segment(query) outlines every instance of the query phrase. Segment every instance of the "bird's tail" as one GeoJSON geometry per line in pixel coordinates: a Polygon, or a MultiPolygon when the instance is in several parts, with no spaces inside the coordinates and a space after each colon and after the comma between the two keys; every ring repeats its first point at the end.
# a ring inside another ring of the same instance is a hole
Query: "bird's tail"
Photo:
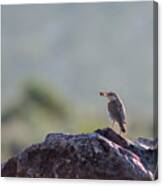
{"type": "Polygon", "coordinates": [[[120,123],[120,128],[123,133],[127,133],[127,129],[126,124],[128,123],[124,122],[122,123],[120,123]]]}

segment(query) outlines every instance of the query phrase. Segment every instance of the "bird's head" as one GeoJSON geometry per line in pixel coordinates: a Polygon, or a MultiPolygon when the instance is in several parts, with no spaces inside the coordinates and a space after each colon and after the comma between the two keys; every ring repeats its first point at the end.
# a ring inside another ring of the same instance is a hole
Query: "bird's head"
{"type": "Polygon", "coordinates": [[[100,92],[100,96],[102,96],[106,97],[111,101],[116,100],[118,97],[116,93],[109,91],[111,92],[104,91],[102,92],[100,92]]]}

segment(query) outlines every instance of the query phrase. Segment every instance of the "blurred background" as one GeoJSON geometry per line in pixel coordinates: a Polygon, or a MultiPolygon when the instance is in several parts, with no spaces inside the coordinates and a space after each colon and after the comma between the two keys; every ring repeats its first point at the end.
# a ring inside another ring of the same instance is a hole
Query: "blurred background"
{"type": "Polygon", "coordinates": [[[99,95],[99,91],[106,90],[110,90],[118,92],[125,104],[127,110],[128,130],[128,137],[131,139],[142,136],[147,137],[153,137],[153,29],[153,19],[152,14],[153,6],[152,2],[138,2],[79,4],[56,4],[34,5],[7,5],[2,6],[2,45],[2,114],[1,121],[2,161],[4,161],[32,143],[37,143],[42,141],[47,134],[52,132],[83,133],[91,132],[99,128],[103,128],[110,125],[106,112],[107,104],[107,100],[99,95]]]}

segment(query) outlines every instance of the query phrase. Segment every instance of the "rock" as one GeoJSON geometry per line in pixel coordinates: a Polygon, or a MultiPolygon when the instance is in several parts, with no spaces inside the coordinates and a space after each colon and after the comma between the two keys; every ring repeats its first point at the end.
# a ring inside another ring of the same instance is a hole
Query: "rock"
{"type": "Polygon", "coordinates": [[[153,180],[157,179],[157,139],[153,141],[152,140],[140,138],[134,142],[124,138],[109,128],[96,130],[94,133],[86,134],[82,134],[74,135],[70,134],[54,133],[48,134],[44,141],[38,144],[32,145],[21,152],[16,156],[8,160],[6,163],[2,164],[1,171],[1,175],[4,177],[21,177],[64,178],[95,179],[122,180],[153,180]]]}

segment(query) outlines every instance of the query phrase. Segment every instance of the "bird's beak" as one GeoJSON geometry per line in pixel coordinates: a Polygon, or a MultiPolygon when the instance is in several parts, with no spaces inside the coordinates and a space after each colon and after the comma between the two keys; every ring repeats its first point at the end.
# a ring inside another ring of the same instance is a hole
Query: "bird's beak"
{"type": "Polygon", "coordinates": [[[104,96],[107,97],[107,92],[100,92],[100,96],[104,96]]]}

